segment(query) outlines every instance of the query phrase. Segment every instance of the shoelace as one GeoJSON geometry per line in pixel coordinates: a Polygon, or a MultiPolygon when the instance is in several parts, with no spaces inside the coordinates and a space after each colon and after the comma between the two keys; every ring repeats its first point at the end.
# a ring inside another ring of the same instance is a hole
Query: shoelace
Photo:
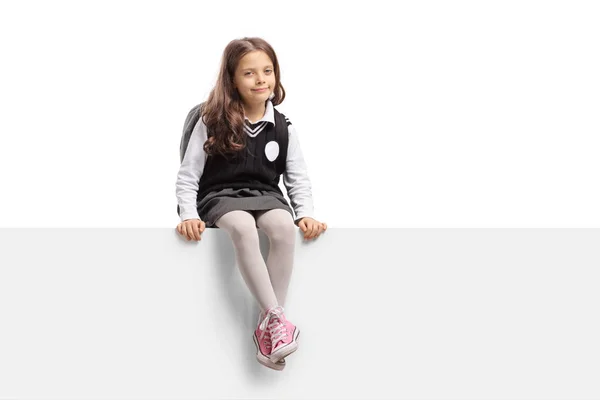
{"type": "MultiPolygon", "coordinates": [[[[259,329],[262,331],[260,339],[261,341],[268,331],[272,343],[276,343],[281,340],[285,340],[287,337],[287,332],[285,324],[282,321],[283,308],[281,306],[277,306],[272,308],[266,312],[264,318],[259,325],[259,329]]],[[[266,346],[269,348],[271,346],[266,346]]]]}
{"type": "Polygon", "coordinates": [[[281,321],[278,317],[274,317],[273,322],[269,325],[269,329],[271,337],[271,343],[275,344],[278,342],[287,338],[287,332],[285,324],[281,322],[281,321]]]}

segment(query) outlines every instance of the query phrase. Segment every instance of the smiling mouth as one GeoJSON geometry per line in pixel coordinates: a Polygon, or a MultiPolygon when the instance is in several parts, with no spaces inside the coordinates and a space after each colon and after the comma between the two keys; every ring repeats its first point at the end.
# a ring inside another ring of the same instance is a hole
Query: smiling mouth
{"type": "Polygon", "coordinates": [[[269,89],[267,88],[262,88],[258,89],[251,89],[254,91],[263,91],[269,89]]]}

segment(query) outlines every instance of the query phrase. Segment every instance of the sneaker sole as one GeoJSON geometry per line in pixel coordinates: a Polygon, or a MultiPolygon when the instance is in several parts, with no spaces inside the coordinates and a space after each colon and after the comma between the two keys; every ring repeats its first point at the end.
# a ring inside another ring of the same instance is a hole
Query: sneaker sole
{"type": "Polygon", "coordinates": [[[259,347],[256,336],[257,335],[253,335],[253,340],[257,349],[256,357],[258,362],[264,366],[274,370],[280,371],[284,369],[286,364],[284,359],[282,362],[274,362],[268,357],[262,354],[259,347]]]}
{"type": "Polygon", "coordinates": [[[270,359],[271,362],[277,362],[283,359],[288,356],[294,352],[298,349],[298,345],[297,341],[300,332],[298,328],[296,328],[293,335],[292,341],[288,344],[281,347],[278,350],[271,354],[270,359]]]}

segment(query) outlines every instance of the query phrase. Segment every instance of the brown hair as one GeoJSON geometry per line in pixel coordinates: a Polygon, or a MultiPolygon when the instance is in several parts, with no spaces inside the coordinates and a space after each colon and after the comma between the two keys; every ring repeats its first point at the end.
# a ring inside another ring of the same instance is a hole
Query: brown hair
{"type": "Polygon", "coordinates": [[[280,81],[280,71],[277,57],[271,45],[261,38],[254,37],[250,38],[246,37],[231,41],[226,47],[223,53],[219,75],[215,86],[211,91],[207,101],[203,104],[201,116],[208,129],[208,138],[204,145],[204,149],[207,154],[220,154],[235,153],[246,148],[246,135],[244,131],[244,111],[241,98],[234,86],[233,78],[240,59],[251,51],[261,50],[267,54],[273,63],[276,82],[273,91],[274,96],[271,100],[274,106],[279,104],[285,99],[285,91],[280,81]]]}

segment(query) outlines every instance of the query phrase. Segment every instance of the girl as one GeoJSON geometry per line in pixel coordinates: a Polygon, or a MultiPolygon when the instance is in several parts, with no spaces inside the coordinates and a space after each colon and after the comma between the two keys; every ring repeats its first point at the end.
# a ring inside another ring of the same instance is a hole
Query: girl
{"type": "Polygon", "coordinates": [[[241,274],[250,291],[260,306],[259,320],[253,337],[257,350],[257,361],[270,368],[281,371],[285,366],[285,357],[297,349],[298,328],[285,317],[283,307],[292,271],[295,241],[295,224],[303,231],[305,239],[314,239],[327,229],[327,225],[314,219],[311,186],[295,129],[289,120],[274,107],[284,100],[285,92],[280,80],[279,64],[273,48],[261,38],[245,38],[231,41],[224,50],[218,79],[206,102],[189,112],[186,124],[194,115],[198,118],[187,144],[183,145],[184,152],[177,178],[176,191],[181,222],[177,226],[178,232],[189,240],[200,240],[205,227],[217,227],[226,231],[232,240],[241,274]],[[257,227],[263,229],[270,241],[270,251],[265,265],[260,251],[257,227]],[[294,221],[292,210],[278,186],[281,175],[296,216],[294,221]]]}

